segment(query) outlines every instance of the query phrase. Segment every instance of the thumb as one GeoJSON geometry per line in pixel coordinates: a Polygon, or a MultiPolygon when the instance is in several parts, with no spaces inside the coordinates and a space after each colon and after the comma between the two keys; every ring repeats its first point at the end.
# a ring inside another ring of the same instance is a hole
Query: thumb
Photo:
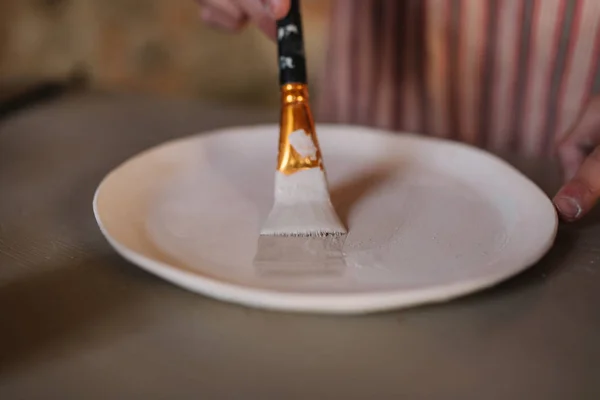
{"type": "Polygon", "coordinates": [[[288,13],[291,7],[291,0],[261,0],[264,6],[268,15],[268,18],[260,18],[255,21],[259,29],[268,37],[272,40],[276,40],[276,25],[275,21],[285,17],[288,13]]]}
{"type": "Polygon", "coordinates": [[[291,5],[291,0],[267,0],[267,5],[269,9],[272,16],[276,19],[280,19],[285,17],[288,13],[290,9],[291,5]]]}
{"type": "Polygon", "coordinates": [[[563,219],[570,221],[577,220],[591,210],[600,196],[600,97],[596,97],[590,101],[585,111],[572,131],[563,139],[558,148],[558,153],[567,181],[554,198],[554,202],[563,219]]]}

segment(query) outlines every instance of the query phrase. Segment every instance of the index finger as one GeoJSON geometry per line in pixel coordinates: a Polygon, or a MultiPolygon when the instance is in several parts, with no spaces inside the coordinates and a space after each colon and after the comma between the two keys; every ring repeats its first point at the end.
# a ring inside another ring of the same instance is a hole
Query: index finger
{"type": "Polygon", "coordinates": [[[280,19],[285,17],[288,13],[290,9],[291,5],[291,0],[267,0],[268,5],[269,3],[270,12],[274,19],[280,19]]]}

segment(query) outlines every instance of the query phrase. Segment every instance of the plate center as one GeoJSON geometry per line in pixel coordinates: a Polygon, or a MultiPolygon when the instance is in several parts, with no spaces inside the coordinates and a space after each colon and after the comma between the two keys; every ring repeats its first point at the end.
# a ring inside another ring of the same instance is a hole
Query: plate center
{"type": "Polygon", "coordinates": [[[341,217],[348,224],[349,233],[344,250],[348,267],[340,277],[315,278],[308,281],[280,278],[269,280],[257,276],[253,263],[260,226],[272,204],[273,174],[268,164],[239,157],[235,163],[212,163],[211,167],[188,170],[172,179],[162,190],[152,204],[147,225],[149,235],[160,250],[189,268],[220,279],[254,285],[317,290],[368,290],[404,287],[451,281],[472,271],[479,271],[494,260],[507,242],[506,222],[496,204],[462,181],[439,170],[428,169],[419,165],[383,164],[369,158],[357,164],[356,158],[331,156],[327,162],[333,202],[341,217]]]}

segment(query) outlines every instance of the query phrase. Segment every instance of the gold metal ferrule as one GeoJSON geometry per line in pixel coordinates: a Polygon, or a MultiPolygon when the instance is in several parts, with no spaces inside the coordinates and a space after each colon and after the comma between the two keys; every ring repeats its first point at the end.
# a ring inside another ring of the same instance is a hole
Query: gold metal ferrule
{"type": "Polygon", "coordinates": [[[277,170],[287,175],[303,170],[315,168],[323,168],[320,147],[317,138],[312,114],[309,103],[307,84],[286,84],[281,87],[281,108],[280,131],[278,165],[277,170]],[[311,139],[313,144],[316,149],[314,156],[309,157],[303,156],[294,148],[290,142],[290,134],[302,130],[311,139]]]}

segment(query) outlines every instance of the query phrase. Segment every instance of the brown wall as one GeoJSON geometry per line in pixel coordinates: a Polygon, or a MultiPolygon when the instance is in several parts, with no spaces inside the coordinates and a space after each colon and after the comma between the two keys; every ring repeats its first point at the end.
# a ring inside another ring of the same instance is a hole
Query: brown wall
{"type": "MultiPolygon", "coordinates": [[[[0,0],[0,88],[17,83],[27,83],[44,79],[65,77],[77,71],[85,72],[91,80],[92,85],[101,88],[149,91],[170,95],[208,98],[229,101],[273,102],[273,87],[276,83],[276,67],[275,46],[254,30],[249,30],[240,35],[231,35],[215,32],[204,27],[199,20],[197,8],[192,0],[0,0]]],[[[321,67],[326,38],[324,33],[329,2],[324,0],[304,0],[307,49],[312,77],[317,75],[321,67]]]]}

